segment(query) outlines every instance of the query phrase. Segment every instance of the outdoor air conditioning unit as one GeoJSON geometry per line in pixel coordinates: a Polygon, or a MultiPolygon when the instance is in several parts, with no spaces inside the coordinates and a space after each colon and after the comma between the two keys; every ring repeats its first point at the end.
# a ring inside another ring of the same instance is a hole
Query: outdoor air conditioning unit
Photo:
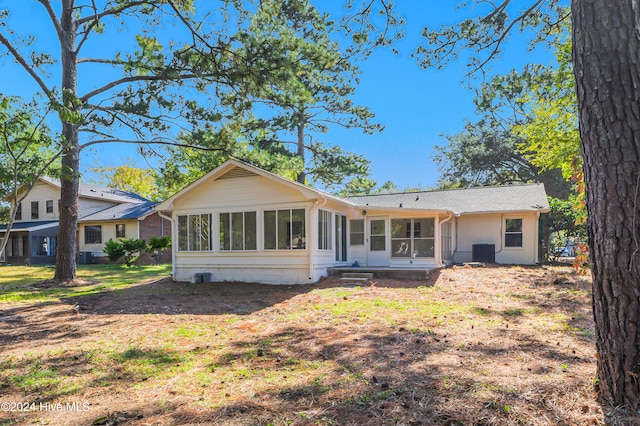
{"type": "Polygon", "coordinates": [[[208,272],[204,272],[206,273],[195,273],[192,277],[191,283],[210,283],[211,281],[212,274],[208,272]]]}
{"type": "Polygon", "coordinates": [[[495,244],[472,244],[472,262],[491,263],[495,263],[495,244]]]}

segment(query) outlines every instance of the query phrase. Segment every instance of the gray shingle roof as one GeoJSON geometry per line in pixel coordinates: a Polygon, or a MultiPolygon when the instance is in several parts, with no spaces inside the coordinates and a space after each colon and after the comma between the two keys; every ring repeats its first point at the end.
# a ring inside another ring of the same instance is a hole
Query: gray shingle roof
{"type": "Polygon", "coordinates": [[[153,207],[159,203],[148,201],[141,203],[128,203],[120,204],[86,216],[80,219],[79,222],[98,221],[122,220],[129,219],[138,219],[148,214],[153,212],[153,207]]]}
{"type": "Polygon", "coordinates": [[[440,211],[445,210],[458,214],[469,213],[523,211],[539,211],[544,212],[549,210],[548,200],[543,184],[528,184],[524,185],[513,185],[432,191],[349,197],[346,199],[362,207],[397,208],[434,210],[440,211]]]}
{"type": "MultiPolygon", "coordinates": [[[[122,203],[136,203],[147,202],[147,199],[134,193],[117,189],[88,184],[80,183],[79,188],[79,193],[80,197],[84,197],[98,199],[102,199],[122,203]]],[[[42,177],[42,179],[59,188],[61,184],[58,179],[47,177],[42,177]]]]}

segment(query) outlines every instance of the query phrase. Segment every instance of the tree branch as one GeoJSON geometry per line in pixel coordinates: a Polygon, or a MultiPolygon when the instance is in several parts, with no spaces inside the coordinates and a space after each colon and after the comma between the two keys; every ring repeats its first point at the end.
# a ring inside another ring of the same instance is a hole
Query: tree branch
{"type": "Polygon", "coordinates": [[[129,9],[137,7],[145,4],[154,5],[148,1],[134,1],[121,5],[121,6],[108,9],[100,13],[94,13],[94,15],[85,17],[77,20],[79,26],[91,21],[98,21],[107,16],[117,15],[129,9]]]}
{"type": "Polygon", "coordinates": [[[55,29],[59,40],[63,40],[62,29],[58,21],[54,11],[49,0],[36,0],[41,3],[46,10],[55,29]]]}
{"type": "MultiPolygon", "coordinates": [[[[492,60],[499,51],[500,46],[516,24],[524,19],[535,9],[546,0],[537,0],[534,4],[511,22],[506,29],[502,31],[498,38],[487,45],[479,49],[480,50],[489,49],[490,45],[492,47],[491,51],[486,59],[472,70],[469,75],[483,68],[486,64],[492,60]]],[[[509,3],[506,0],[502,5],[497,8],[498,9],[509,3]]],[[[498,12],[494,11],[490,16],[498,12]]],[[[486,16],[481,22],[488,18],[486,16]]]]}
{"type": "Polygon", "coordinates": [[[26,61],[22,55],[18,52],[7,38],[0,32],[0,43],[6,47],[14,58],[25,70],[29,74],[45,93],[50,100],[54,98],[52,90],[49,89],[45,83],[36,72],[26,61]]]}
{"type": "Polygon", "coordinates": [[[178,147],[183,148],[189,148],[196,149],[204,151],[225,151],[225,148],[212,148],[204,147],[197,145],[187,144],[169,141],[165,140],[153,139],[149,141],[133,140],[127,140],[115,138],[111,139],[96,140],[86,143],[80,146],[80,151],[90,146],[101,144],[110,143],[138,144],[143,144],[162,145],[178,147]]]}
{"type": "MultiPolygon", "coordinates": [[[[163,76],[131,76],[118,79],[113,81],[99,88],[87,93],[83,96],[79,98],[83,103],[87,102],[92,97],[103,93],[115,87],[120,85],[134,82],[149,81],[159,81],[168,80],[168,78],[163,76]]],[[[185,74],[180,76],[179,75],[179,79],[191,79],[199,77],[192,74],[185,74]]],[[[175,78],[171,78],[172,81],[176,80],[175,78]]]]}

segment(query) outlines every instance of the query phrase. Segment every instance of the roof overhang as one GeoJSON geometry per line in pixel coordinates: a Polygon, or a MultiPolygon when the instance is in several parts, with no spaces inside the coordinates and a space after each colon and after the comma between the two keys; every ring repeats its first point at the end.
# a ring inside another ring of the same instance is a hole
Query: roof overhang
{"type": "Polygon", "coordinates": [[[327,199],[352,207],[356,205],[346,200],[323,192],[259,168],[235,159],[229,159],[219,166],[199,179],[184,188],[166,200],[154,207],[156,211],[170,212],[173,208],[173,203],[189,192],[199,187],[208,183],[222,178],[228,173],[232,173],[236,168],[248,172],[245,176],[257,175],[277,182],[285,186],[300,192],[302,196],[309,200],[327,199]]]}
{"type": "MultiPolygon", "coordinates": [[[[32,232],[57,227],[59,224],[58,220],[53,222],[47,222],[39,224],[31,222],[26,226],[19,226],[22,225],[27,225],[27,223],[22,224],[20,223],[14,224],[9,232],[32,232]]],[[[6,233],[6,225],[0,225],[0,233],[6,233]]]]}

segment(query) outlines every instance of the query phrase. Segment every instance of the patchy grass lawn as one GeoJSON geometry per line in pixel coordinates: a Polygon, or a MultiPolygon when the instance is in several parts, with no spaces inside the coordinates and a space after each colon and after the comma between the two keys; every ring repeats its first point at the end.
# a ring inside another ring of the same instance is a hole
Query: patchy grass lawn
{"type": "Polygon", "coordinates": [[[61,297],[86,296],[104,291],[122,290],[129,286],[157,280],[161,277],[169,276],[171,272],[171,265],[138,266],[129,268],[123,265],[77,265],[78,285],[58,287],[47,281],[52,279],[54,275],[53,268],[45,266],[0,266],[0,302],[59,302],[61,297]]]}
{"type": "Polygon", "coordinates": [[[605,420],[593,390],[595,370],[593,321],[590,306],[590,282],[563,267],[525,268],[517,267],[463,268],[434,271],[427,283],[380,280],[367,287],[345,287],[330,278],[315,286],[270,286],[234,283],[189,284],[160,279],[170,271],[166,268],[82,268],[79,277],[92,282],[86,286],[63,288],[42,288],[26,275],[35,270],[41,280],[51,277],[48,269],[0,268],[0,401],[0,424],[145,425],[223,424],[234,425],[599,425],[605,420]],[[13,411],[3,409],[14,401],[13,411]]]}

